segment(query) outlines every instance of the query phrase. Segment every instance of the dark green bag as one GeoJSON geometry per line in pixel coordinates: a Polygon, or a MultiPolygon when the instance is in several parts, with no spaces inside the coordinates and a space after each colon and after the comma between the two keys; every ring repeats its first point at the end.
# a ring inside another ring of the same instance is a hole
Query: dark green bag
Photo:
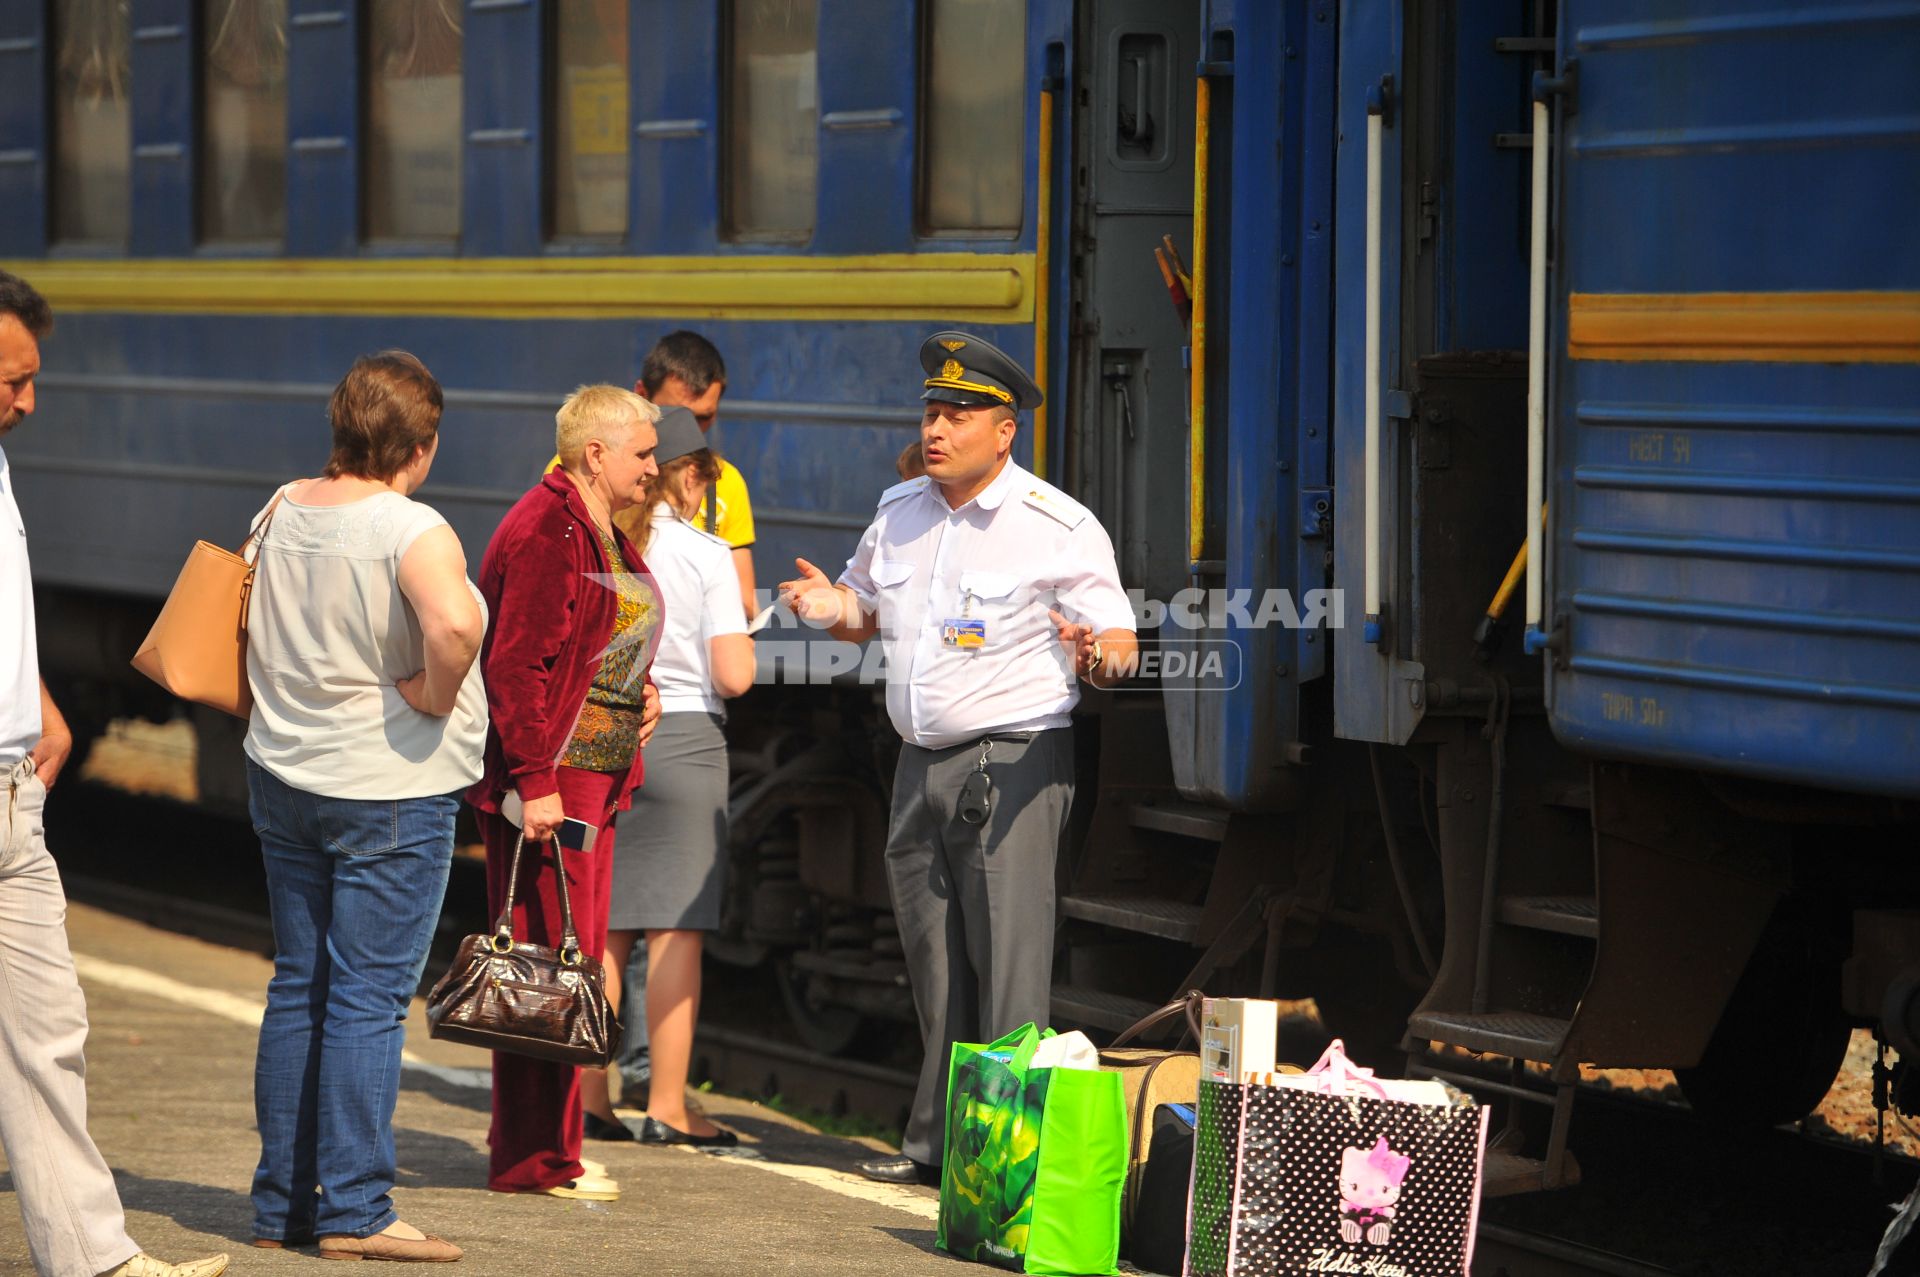
{"type": "Polygon", "coordinates": [[[954,1256],[1032,1274],[1111,1274],[1117,1271],[1120,1207],[1128,1162],[1127,1127],[1122,1082],[1117,1074],[1094,1070],[1029,1067],[1040,1041],[1053,1034],[1029,1024],[991,1044],[955,1044],[950,1060],[946,1152],[941,1184],[937,1243],[954,1256]]]}

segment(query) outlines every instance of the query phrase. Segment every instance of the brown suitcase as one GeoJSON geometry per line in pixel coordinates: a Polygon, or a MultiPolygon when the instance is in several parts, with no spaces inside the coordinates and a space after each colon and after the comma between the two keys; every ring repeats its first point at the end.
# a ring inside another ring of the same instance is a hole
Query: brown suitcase
{"type": "Polygon", "coordinates": [[[1159,1105],[1169,1103],[1196,1104],[1201,1061],[1197,1052],[1161,1048],[1127,1047],[1123,1044],[1165,1020],[1185,1012],[1187,1028],[1197,1042],[1201,994],[1196,989],[1139,1021],[1099,1053],[1101,1068],[1121,1074],[1128,1119],[1129,1161],[1122,1203],[1122,1250],[1130,1239],[1140,1190],[1149,1154],[1154,1114],[1159,1105]]]}

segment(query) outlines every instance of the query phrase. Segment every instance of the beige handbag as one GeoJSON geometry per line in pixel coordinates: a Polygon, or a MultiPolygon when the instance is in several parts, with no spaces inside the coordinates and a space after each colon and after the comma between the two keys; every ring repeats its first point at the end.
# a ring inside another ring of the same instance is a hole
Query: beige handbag
{"type": "Polygon", "coordinates": [[[132,666],[180,698],[212,707],[244,719],[249,717],[252,703],[246,668],[247,619],[255,566],[245,556],[248,545],[262,541],[281,496],[277,494],[237,554],[202,540],[195,544],[159,615],[131,662],[132,666]]]}

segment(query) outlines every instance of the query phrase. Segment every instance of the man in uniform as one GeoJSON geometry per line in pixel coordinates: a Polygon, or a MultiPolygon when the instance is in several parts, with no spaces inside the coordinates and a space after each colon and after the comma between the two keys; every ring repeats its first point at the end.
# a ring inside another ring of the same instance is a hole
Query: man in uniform
{"type": "Polygon", "coordinates": [[[847,642],[879,636],[885,647],[888,715],[904,740],[894,782],[886,864],[926,1051],[900,1156],[862,1164],[868,1177],[893,1182],[936,1182],[943,1149],[948,1059],[952,1041],[988,1041],[1022,1024],[1048,1020],[1055,918],[1055,864],[1073,793],[1074,757],[1070,712],[1079,699],[1078,680],[1109,686],[1131,668],[1136,648],[1133,616],[1106,532],[1085,508],[1011,460],[1017,411],[1038,406],[1042,393],[1016,362],[975,335],[942,331],[922,346],[924,475],[890,488],[837,583],[803,560],[780,592],[797,613],[847,642]]]}
{"type": "MultiPolygon", "coordinates": [[[[228,1266],[226,1254],[175,1266],[143,1253],[129,1236],[113,1176],[87,1132],[83,1049],[88,1029],[85,1001],[68,944],[63,883],[44,839],[44,802],[72,748],[72,737],[39,676],[27,544],[6,454],[0,449],[0,1147],[6,1155],[24,1224],[27,1249],[36,1273],[118,1277],[216,1277],[228,1266]]],[[[38,341],[52,329],[50,306],[26,281],[0,270],[0,439],[35,410],[34,380],[40,365],[38,341]]]]}

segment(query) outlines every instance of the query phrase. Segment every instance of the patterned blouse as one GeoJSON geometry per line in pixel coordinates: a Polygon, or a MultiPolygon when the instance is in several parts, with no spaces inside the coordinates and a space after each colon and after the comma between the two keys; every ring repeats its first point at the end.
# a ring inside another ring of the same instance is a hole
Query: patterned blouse
{"type": "Polygon", "coordinates": [[[614,573],[608,588],[617,588],[619,601],[613,635],[561,760],[561,765],[598,772],[626,772],[636,755],[642,719],[645,675],[661,619],[660,599],[650,579],[629,569],[614,538],[596,528],[605,556],[614,573]]]}

